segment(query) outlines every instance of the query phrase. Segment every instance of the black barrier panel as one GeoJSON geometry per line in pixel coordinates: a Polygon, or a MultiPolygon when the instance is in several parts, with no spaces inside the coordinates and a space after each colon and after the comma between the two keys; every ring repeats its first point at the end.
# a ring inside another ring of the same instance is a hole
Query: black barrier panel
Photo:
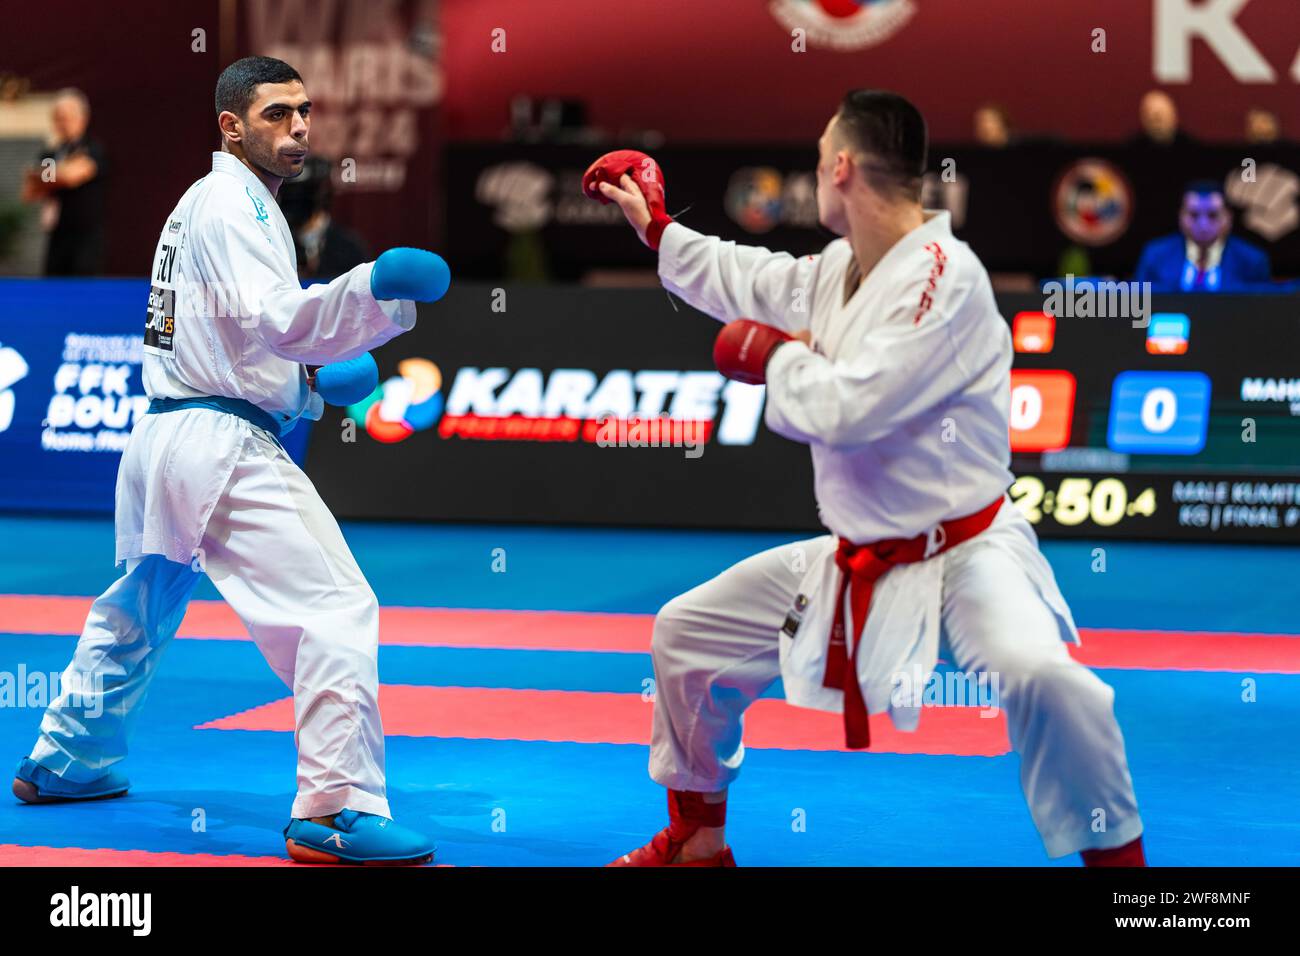
{"type": "MultiPolygon", "coordinates": [[[[808,449],[769,432],[762,422],[763,389],[726,381],[711,368],[711,344],[719,324],[659,290],[596,290],[572,287],[457,285],[442,303],[421,307],[417,328],[376,351],[382,386],[369,400],[346,410],[329,409],[313,436],[307,468],[326,500],[340,517],[817,530],[808,449]]],[[[1016,476],[1011,495],[1044,535],[1300,541],[1300,301],[1276,296],[1182,296],[1127,299],[1115,290],[1097,300],[1110,315],[1096,318],[1084,291],[1063,289],[1058,302],[1038,296],[1002,296],[999,302],[1016,344],[1009,427],[1016,476]]]]}
{"type": "MultiPolygon", "coordinates": [[[[1044,277],[1067,273],[1132,277],[1145,242],[1177,231],[1182,192],[1190,180],[1209,179],[1224,183],[1235,218],[1235,233],[1270,253],[1275,277],[1300,275],[1300,148],[1290,145],[1152,147],[1028,143],[1004,150],[933,146],[926,186],[926,205],[952,211],[955,234],[972,245],[991,272],[1025,272],[1044,277]]],[[[634,237],[617,209],[583,197],[580,178],[600,148],[509,144],[467,144],[448,147],[448,182],[466,185],[448,195],[446,252],[462,277],[577,279],[595,268],[653,267],[653,257],[634,237]]],[[[820,250],[832,237],[817,225],[814,143],[806,147],[666,147],[653,151],[664,172],[669,210],[694,229],[746,243],[803,254],[820,250]]]]}

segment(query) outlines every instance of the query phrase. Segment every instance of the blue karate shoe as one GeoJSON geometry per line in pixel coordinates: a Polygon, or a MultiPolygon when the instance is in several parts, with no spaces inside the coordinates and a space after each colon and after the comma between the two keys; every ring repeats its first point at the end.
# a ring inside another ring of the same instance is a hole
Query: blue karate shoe
{"type": "Polygon", "coordinates": [[[126,777],[115,770],[110,770],[106,775],[86,783],[76,783],[62,779],[26,756],[20,762],[16,770],[12,793],[21,801],[32,804],[109,799],[126,795],[130,785],[126,777]]]}
{"type": "Polygon", "coordinates": [[[287,852],[293,860],[303,863],[333,863],[383,865],[417,865],[432,861],[436,847],[428,838],[383,816],[346,809],[336,815],[333,827],[324,826],[305,819],[292,819],[284,831],[287,852]]]}

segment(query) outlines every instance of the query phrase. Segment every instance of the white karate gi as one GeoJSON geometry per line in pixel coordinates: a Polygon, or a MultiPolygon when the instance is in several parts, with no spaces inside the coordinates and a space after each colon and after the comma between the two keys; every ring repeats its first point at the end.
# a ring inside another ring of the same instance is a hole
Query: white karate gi
{"type": "MultiPolygon", "coordinates": [[[[706,237],[678,223],[666,227],[660,244],[659,273],[665,287],[719,320],[750,318],[792,333],[811,328],[813,348],[795,341],[781,346],[768,364],[766,422],[773,431],[811,446],[820,515],[832,534],[757,554],[668,603],[656,617],[653,641],[656,699],[650,768],[653,779],[670,788],[714,793],[737,777],[743,757],[742,712],[780,676],[790,704],[840,713],[843,692],[823,686],[832,616],[850,609],[837,606],[836,535],[858,544],[925,534],[937,545],[939,523],[975,513],[1004,495],[1012,480],[1008,437],[1010,340],[985,271],[969,247],[952,236],[948,213],[926,213],[925,222],[890,249],[845,303],[843,290],[853,253],[847,239],[834,240],[820,255],[800,258],[706,237]],[[792,638],[780,631],[791,611],[801,620],[792,638]]],[[[1142,832],[1110,687],[1069,656],[1064,641],[1078,642],[1075,626],[1029,524],[1007,499],[991,526],[974,538],[923,561],[893,567],[876,583],[857,659],[859,680],[869,713],[888,712],[899,729],[914,730],[920,718],[919,702],[893,692],[932,674],[941,650],[963,672],[997,674],[1012,745],[1022,758],[1021,780],[1031,814],[1050,856],[1126,844],[1142,832]]]]}
{"type": "MultiPolygon", "coordinates": [[[[129,733],[165,647],[176,632],[200,572],[204,572],[241,619],[273,670],[294,691],[298,769],[292,817],[326,816],[347,808],[390,817],[384,777],[384,741],[377,700],[378,604],[331,515],[308,479],[268,432],[235,415],[209,408],[186,408],[144,416],[134,428],[120,465],[116,494],[116,556],[127,572],[94,602],[62,686],[98,692],[88,697],[62,693],[46,711],[31,759],[73,782],[93,780],[125,756],[129,733]]],[[[214,153],[212,172],[189,188],[165,223],[154,259],[142,373],[150,398],[223,396],[247,400],[271,415],[285,432],[299,417],[320,418],[321,400],[308,386],[304,365],[346,360],[381,345],[415,324],[414,302],[377,300],[370,294],[370,262],[324,284],[300,288],[292,235],[274,198],[258,178],[230,153],[214,153]]]]}

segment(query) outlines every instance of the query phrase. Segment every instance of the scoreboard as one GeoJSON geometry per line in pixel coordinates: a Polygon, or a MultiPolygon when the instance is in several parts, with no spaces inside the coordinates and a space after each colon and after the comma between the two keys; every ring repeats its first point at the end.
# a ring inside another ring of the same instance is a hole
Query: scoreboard
{"type": "Polygon", "coordinates": [[[1145,314],[1102,317],[1046,309],[1044,296],[999,296],[1004,316],[1011,322],[1015,355],[1009,423],[1016,481],[1010,495],[1043,535],[1299,541],[1300,535],[1300,299],[1294,296],[1154,296],[1145,314]]]}

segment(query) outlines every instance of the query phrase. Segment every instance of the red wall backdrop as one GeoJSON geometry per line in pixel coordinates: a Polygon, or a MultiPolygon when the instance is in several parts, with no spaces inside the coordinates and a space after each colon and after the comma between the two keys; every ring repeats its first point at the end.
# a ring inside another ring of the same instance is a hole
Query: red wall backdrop
{"type": "MultiPolygon", "coordinates": [[[[1273,71],[1274,82],[1241,82],[1202,40],[1192,42],[1192,83],[1159,82],[1154,74],[1155,11],[1163,4],[1166,25],[1177,21],[1179,11],[1204,5],[1198,0],[911,0],[915,13],[896,33],[874,46],[846,53],[812,46],[803,54],[792,53],[790,32],[772,13],[770,0],[636,0],[618,5],[603,0],[444,0],[447,133],[454,139],[495,138],[506,124],[509,99],[516,94],[545,94],[587,99],[594,123],[609,130],[651,127],[679,141],[802,141],[816,136],[844,90],[858,86],[890,87],[914,99],[931,120],[933,139],[967,139],[975,106],[986,100],[1002,101],[1025,131],[1057,133],[1077,139],[1116,140],[1136,131],[1136,104],[1143,91],[1159,85],[1172,93],[1192,134],[1217,139],[1239,139],[1247,107],[1259,105],[1279,113],[1285,130],[1300,138],[1300,83],[1290,75],[1300,44],[1300,5],[1294,0],[1245,0],[1234,23],[1273,71]],[[1091,53],[1093,29],[1106,29],[1107,53],[1091,53]],[[505,29],[506,53],[491,52],[492,30],[505,29]]],[[[824,0],[823,8],[845,8],[852,0],[824,0]]],[[[864,14],[880,16],[889,3],[875,3],[864,14]]],[[[1234,0],[1211,0],[1220,8],[1234,0]]]]}
{"type": "Polygon", "coordinates": [[[55,6],[6,7],[4,28],[0,30],[0,70],[29,78],[34,91],[47,92],[72,85],[85,91],[91,103],[90,135],[104,143],[108,162],[106,213],[109,225],[106,268],[110,274],[146,275],[163,220],[188,186],[211,169],[210,152],[219,147],[212,97],[219,70],[219,0],[131,0],[130,5],[70,0],[55,6]],[[192,30],[205,30],[206,52],[194,52],[192,30]]]}

